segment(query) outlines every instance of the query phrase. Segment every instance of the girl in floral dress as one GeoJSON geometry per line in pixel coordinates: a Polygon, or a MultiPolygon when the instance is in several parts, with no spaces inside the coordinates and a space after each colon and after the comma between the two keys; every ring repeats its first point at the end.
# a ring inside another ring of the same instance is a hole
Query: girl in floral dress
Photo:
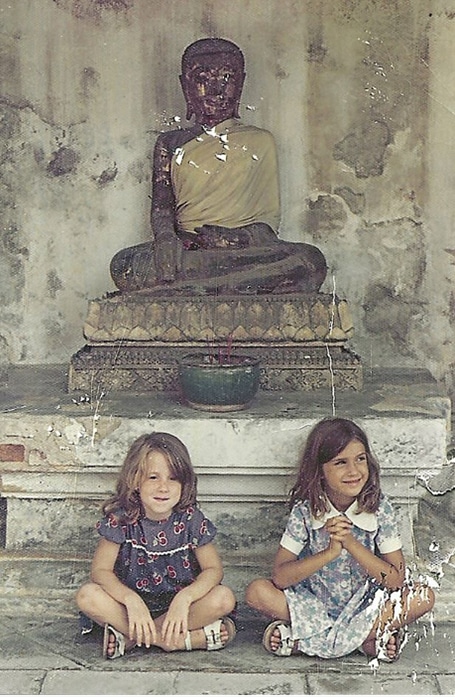
{"type": "Polygon", "coordinates": [[[138,438],[130,447],[119,475],[115,494],[103,506],[104,517],[97,525],[101,538],[93,558],[90,582],[81,587],[76,598],[80,610],[104,628],[103,656],[110,659],[117,658],[136,645],[157,646],[166,651],[200,649],[214,650],[225,647],[235,636],[235,624],[228,614],[235,608],[235,597],[230,589],[221,585],[224,571],[213,541],[216,533],[215,527],[203,514],[196,504],[196,478],[187,449],[181,441],[171,434],[155,432],[138,438]]]}
{"type": "Polygon", "coordinates": [[[310,433],[301,460],[297,481],[291,492],[291,512],[274,563],[271,579],[256,579],[247,587],[246,598],[249,605],[274,620],[264,631],[263,646],[277,657],[300,653],[327,658],[341,657],[359,649],[368,656],[387,661],[395,661],[406,642],[408,625],[432,609],[435,596],[430,588],[412,582],[407,575],[396,518],[390,501],[381,493],[378,464],[371,451],[367,437],[361,428],[348,419],[328,418],[318,423],[310,433]]]}

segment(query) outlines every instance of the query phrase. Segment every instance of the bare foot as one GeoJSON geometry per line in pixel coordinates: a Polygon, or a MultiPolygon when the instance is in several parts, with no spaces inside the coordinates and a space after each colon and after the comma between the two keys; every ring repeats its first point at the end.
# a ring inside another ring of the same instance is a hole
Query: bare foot
{"type": "MultiPolygon", "coordinates": [[[[388,658],[393,661],[396,657],[397,653],[397,642],[395,633],[390,636],[390,637],[387,643],[386,648],[386,653],[388,658]]],[[[377,653],[376,648],[376,641],[373,637],[373,639],[368,639],[362,644],[362,649],[367,656],[372,658],[376,657],[377,653]]]]}
{"type": "MultiPolygon", "coordinates": [[[[270,637],[270,647],[272,652],[274,653],[280,648],[281,644],[281,637],[279,629],[275,628],[272,633],[270,637]]],[[[292,649],[291,655],[298,653],[297,648],[298,643],[296,640],[292,649]]]]}
{"type": "MultiPolygon", "coordinates": [[[[108,658],[112,657],[115,653],[117,641],[115,634],[109,630],[108,635],[107,645],[106,652],[108,658]]],[[[124,636],[125,646],[125,653],[133,649],[135,645],[135,642],[131,640],[124,636]]]]}

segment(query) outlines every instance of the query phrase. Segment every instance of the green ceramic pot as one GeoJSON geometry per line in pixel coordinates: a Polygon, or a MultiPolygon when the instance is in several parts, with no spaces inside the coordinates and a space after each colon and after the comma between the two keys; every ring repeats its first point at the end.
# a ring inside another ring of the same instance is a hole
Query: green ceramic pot
{"type": "Polygon", "coordinates": [[[188,405],[194,408],[207,411],[223,412],[241,410],[247,408],[258,390],[260,377],[260,359],[252,356],[239,355],[231,356],[229,361],[224,360],[220,361],[217,356],[205,353],[194,353],[183,356],[179,361],[179,371],[180,383],[183,395],[188,405]]]}

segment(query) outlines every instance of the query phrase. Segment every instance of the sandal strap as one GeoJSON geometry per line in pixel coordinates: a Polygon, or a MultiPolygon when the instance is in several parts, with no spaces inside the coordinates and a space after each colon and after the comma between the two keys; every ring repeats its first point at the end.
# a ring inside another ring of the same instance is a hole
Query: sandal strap
{"type": "Polygon", "coordinates": [[[108,659],[115,659],[121,657],[125,654],[125,638],[123,634],[107,623],[104,628],[103,652],[103,656],[108,659]],[[107,650],[108,643],[109,639],[109,635],[113,635],[115,638],[115,649],[113,655],[108,655],[107,650]]]}
{"type": "Polygon", "coordinates": [[[286,657],[291,655],[294,648],[294,642],[290,625],[282,621],[274,621],[267,626],[264,632],[263,640],[263,644],[267,651],[277,656],[282,656],[286,657]],[[279,645],[276,651],[271,650],[270,640],[272,635],[275,630],[278,630],[280,637],[279,645]]]}
{"type": "Polygon", "coordinates": [[[387,627],[380,633],[376,640],[376,655],[378,659],[387,662],[393,662],[397,660],[407,642],[409,637],[407,627],[404,626],[397,629],[392,630],[387,627]],[[390,658],[387,653],[387,645],[392,636],[394,636],[396,641],[396,653],[394,657],[390,658]]]}
{"type": "Polygon", "coordinates": [[[212,623],[203,627],[203,629],[206,639],[207,644],[206,649],[209,651],[214,650],[218,650],[224,647],[224,645],[221,640],[221,628],[223,621],[222,619],[218,619],[212,623]]]}
{"type": "Polygon", "coordinates": [[[191,632],[189,631],[187,631],[184,641],[185,649],[187,651],[192,651],[191,632]]]}

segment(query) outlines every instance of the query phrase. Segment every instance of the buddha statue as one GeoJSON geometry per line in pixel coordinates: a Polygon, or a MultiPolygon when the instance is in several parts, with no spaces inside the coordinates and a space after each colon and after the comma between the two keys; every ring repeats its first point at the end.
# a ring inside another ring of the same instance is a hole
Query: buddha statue
{"type": "Polygon", "coordinates": [[[157,139],[153,157],[151,223],[153,240],[118,251],[111,261],[111,276],[121,292],[143,292],[155,294],[237,294],[317,292],[325,278],[327,269],[325,258],[318,248],[310,244],[289,242],[279,238],[280,204],[277,157],[274,139],[270,131],[243,124],[239,117],[239,106],[245,75],[243,54],[237,45],[225,39],[209,38],[199,40],[187,47],[183,55],[180,80],[187,107],[187,120],[195,119],[192,126],[161,133],[157,139]]]}

